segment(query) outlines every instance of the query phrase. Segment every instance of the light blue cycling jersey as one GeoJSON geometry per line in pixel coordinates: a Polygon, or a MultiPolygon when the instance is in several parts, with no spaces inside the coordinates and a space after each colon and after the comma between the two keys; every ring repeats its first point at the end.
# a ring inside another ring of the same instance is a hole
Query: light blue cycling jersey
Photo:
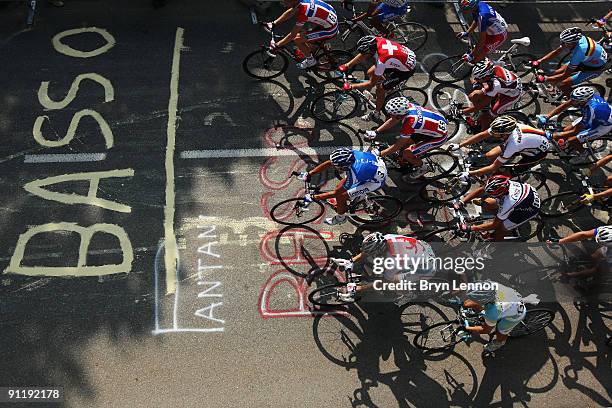
{"type": "Polygon", "coordinates": [[[380,182],[377,178],[377,172],[382,162],[379,157],[371,153],[357,150],[352,150],[355,157],[355,162],[352,164],[347,172],[347,177],[343,187],[347,190],[359,185],[370,182],[380,182]]]}
{"type": "Polygon", "coordinates": [[[498,286],[496,297],[496,302],[484,305],[484,315],[487,325],[494,326],[501,321],[506,319],[510,321],[520,320],[524,316],[525,308],[521,295],[515,290],[500,284],[498,286]]]}
{"type": "Polygon", "coordinates": [[[570,66],[573,70],[581,64],[587,67],[594,68],[601,67],[607,63],[607,54],[603,47],[591,38],[583,35],[576,46],[572,51],[569,62],[569,68],[570,66]]]}
{"type": "Polygon", "coordinates": [[[580,123],[585,129],[593,129],[600,126],[607,126],[612,125],[612,107],[599,95],[594,95],[587,103],[584,107],[581,108],[582,119],[580,123]]]}

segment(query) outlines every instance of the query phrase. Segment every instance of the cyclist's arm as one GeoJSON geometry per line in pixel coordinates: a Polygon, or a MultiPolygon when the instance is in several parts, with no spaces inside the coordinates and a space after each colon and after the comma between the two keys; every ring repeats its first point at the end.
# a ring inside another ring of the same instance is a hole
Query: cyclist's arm
{"type": "Polygon", "coordinates": [[[495,217],[492,221],[477,225],[471,226],[471,230],[476,232],[483,231],[498,230],[502,228],[503,226],[503,222],[499,218],[495,217]]]}
{"type": "Polygon", "coordinates": [[[380,3],[379,1],[371,1],[368,6],[367,10],[363,13],[357,16],[353,21],[361,21],[368,17],[370,17],[374,15],[377,8],[380,3]]]}
{"type": "Polygon", "coordinates": [[[561,51],[563,47],[559,46],[559,47],[553,50],[538,60],[541,63],[549,60],[556,57],[561,51]]]}
{"type": "Polygon", "coordinates": [[[466,204],[470,202],[475,198],[480,197],[484,192],[484,187],[480,187],[472,191],[462,198],[459,200],[465,204],[466,204]]]}
{"type": "Polygon", "coordinates": [[[393,127],[402,120],[398,119],[392,117],[388,119],[385,122],[375,130],[377,133],[381,133],[393,127]]]}
{"type": "Polygon", "coordinates": [[[286,45],[292,41],[298,35],[302,29],[302,26],[298,26],[296,25],[291,31],[291,32],[286,35],[283,39],[276,43],[277,47],[282,47],[286,45]]]}
{"type": "Polygon", "coordinates": [[[571,101],[569,100],[565,102],[564,102],[545,115],[544,116],[548,119],[555,116],[568,109],[571,105],[571,101]]]}
{"type": "Polygon", "coordinates": [[[313,169],[308,172],[308,175],[311,176],[313,175],[321,172],[332,166],[331,160],[328,160],[320,164],[313,169]]]}
{"type": "Polygon", "coordinates": [[[590,168],[591,172],[595,171],[595,170],[604,166],[611,161],[612,161],[612,154],[610,154],[605,157],[599,160],[590,168]]]}
{"type": "MultiPolygon", "coordinates": [[[[475,112],[480,110],[484,107],[480,106],[476,106],[475,104],[473,105],[463,109],[462,112],[463,114],[467,114],[475,112]]],[[[478,89],[473,92],[477,95],[475,96],[480,96],[480,97],[484,96],[488,98],[489,100],[492,98],[485,94],[485,93],[483,89],[478,89]]],[[[489,103],[491,102],[486,102],[489,103]]]]}
{"type": "Polygon", "coordinates": [[[477,27],[478,25],[477,21],[476,20],[472,22],[472,23],[468,28],[467,33],[473,33],[477,27]]]}
{"type": "Polygon", "coordinates": [[[611,196],[612,196],[612,188],[610,188],[602,192],[594,194],[593,197],[593,199],[599,201],[611,196]]]}
{"type": "Polygon", "coordinates": [[[314,195],[312,197],[313,199],[320,200],[325,200],[333,197],[337,197],[344,193],[346,193],[346,191],[342,185],[346,181],[346,177],[339,183],[339,187],[331,191],[314,195]]]}
{"type": "Polygon", "coordinates": [[[551,81],[560,81],[565,79],[569,77],[574,74],[576,70],[575,69],[570,67],[571,66],[567,66],[567,68],[561,72],[560,73],[556,73],[552,75],[546,77],[546,80],[551,81]]]}
{"type": "Polygon", "coordinates": [[[293,7],[293,8],[287,10],[282,14],[275,20],[272,22],[274,25],[278,25],[288,20],[293,17],[297,13],[298,9],[297,7],[293,7]]]}
{"type": "Polygon", "coordinates": [[[608,20],[611,18],[612,18],[612,8],[602,19],[607,21],[608,20]]]}
{"type": "Polygon", "coordinates": [[[367,59],[369,55],[365,54],[358,53],[355,57],[345,64],[344,64],[347,68],[351,68],[352,67],[367,59]]]}
{"type": "MultiPolygon", "coordinates": [[[[479,334],[486,334],[492,331],[494,327],[490,326],[485,323],[484,325],[480,326],[465,326],[466,330],[472,333],[479,334]]],[[[483,307],[479,304],[475,302],[468,299],[468,300],[464,301],[463,305],[465,308],[469,308],[477,312],[483,311],[483,307]]]]}
{"type": "Polygon", "coordinates": [[[464,147],[481,141],[486,139],[491,136],[491,135],[488,129],[486,130],[481,132],[475,135],[460,143],[459,144],[460,147],[464,147]]]}
{"type": "Polygon", "coordinates": [[[572,127],[571,129],[557,133],[553,134],[553,138],[556,139],[562,138],[563,139],[577,135],[579,133],[585,129],[585,128],[582,124],[578,124],[578,125],[572,127]]]}
{"type": "Polygon", "coordinates": [[[579,231],[569,235],[559,240],[559,243],[568,243],[581,241],[586,239],[590,239],[594,237],[595,235],[595,229],[584,231],[579,231]]]}
{"type": "Polygon", "coordinates": [[[486,174],[493,173],[502,166],[502,162],[496,159],[490,164],[484,167],[469,172],[471,176],[480,176],[486,174]]]}
{"type": "Polygon", "coordinates": [[[488,36],[486,32],[480,32],[478,41],[475,47],[473,52],[474,62],[477,62],[481,60],[486,56],[484,48],[484,44],[486,43],[487,37],[488,36]]]}
{"type": "Polygon", "coordinates": [[[351,85],[353,89],[369,89],[373,87],[379,82],[382,77],[375,74],[373,74],[373,76],[367,81],[351,85]]]}
{"type": "Polygon", "coordinates": [[[406,138],[400,138],[391,146],[380,153],[380,156],[383,157],[388,155],[399,151],[404,149],[410,145],[410,144],[406,138]]]}

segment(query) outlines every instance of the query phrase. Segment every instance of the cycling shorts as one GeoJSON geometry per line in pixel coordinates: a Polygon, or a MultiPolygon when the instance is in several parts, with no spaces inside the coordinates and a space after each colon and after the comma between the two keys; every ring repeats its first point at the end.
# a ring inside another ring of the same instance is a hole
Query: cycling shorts
{"type": "Polygon", "coordinates": [[[490,54],[491,52],[495,50],[506,40],[507,36],[507,32],[505,32],[500,34],[494,35],[487,35],[485,42],[483,46],[486,55],[490,54]]]}
{"type": "Polygon", "coordinates": [[[523,311],[520,315],[516,316],[509,317],[503,318],[497,322],[496,327],[496,331],[502,335],[506,335],[510,333],[514,327],[516,327],[524,318],[526,314],[526,308],[523,307],[523,311]]]}
{"type": "Polygon", "coordinates": [[[612,132],[612,124],[610,125],[601,125],[590,129],[586,129],[582,131],[576,135],[577,139],[582,143],[591,141],[603,136],[607,135],[608,133],[612,132]]]}
{"type": "Polygon", "coordinates": [[[376,9],[375,17],[376,15],[382,22],[386,22],[395,18],[400,17],[408,12],[408,2],[404,6],[398,7],[393,7],[388,5],[382,2],[376,9]]]}
{"type": "Polygon", "coordinates": [[[570,77],[572,85],[576,85],[593,79],[599,77],[604,71],[603,67],[601,70],[593,71],[592,70],[586,71],[579,71],[575,73],[570,77]]]}
{"type": "MultiPolygon", "coordinates": [[[[370,181],[356,185],[352,186],[347,191],[348,196],[352,200],[363,196],[369,192],[373,192],[376,191],[384,185],[384,179],[381,181],[370,181]]],[[[384,170],[385,173],[384,176],[386,180],[386,167],[384,170]]]]}
{"type": "Polygon", "coordinates": [[[338,33],[339,29],[337,23],[335,26],[328,29],[323,29],[319,27],[318,28],[314,28],[310,30],[306,33],[306,38],[307,42],[312,42],[328,40],[334,38],[338,33]]]}
{"type": "Polygon", "coordinates": [[[496,117],[504,113],[513,107],[520,98],[522,93],[517,96],[513,97],[501,94],[494,97],[492,105],[490,111],[492,116],[496,117]]]}
{"type": "Polygon", "coordinates": [[[401,83],[407,80],[414,74],[414,70],[410,71],[401,71],[393,69],[387,69],[383,74],[385,78],[382,84],[383,89],[387,91],[391,89],[401,83]]]}
{"type": "Polygon", "coordinates": [[[503,221],[503,226],[506,231],[510,231],[514,229],[527,222],[539,214],[539,207],[529,205],[522,208],[519,206],[513,210],[513,211],[507,219],[503,221]]]}
{"type": "Polygon", "coordinates": [[[445,144],[449,138],[448,135],[443,137],[437,138],[433,138],[430,136],[415,133],[409,136],[416,143],[408,147],[408,148],[415,156],[419,156],[431,150],[441,146],[445,144]]]}

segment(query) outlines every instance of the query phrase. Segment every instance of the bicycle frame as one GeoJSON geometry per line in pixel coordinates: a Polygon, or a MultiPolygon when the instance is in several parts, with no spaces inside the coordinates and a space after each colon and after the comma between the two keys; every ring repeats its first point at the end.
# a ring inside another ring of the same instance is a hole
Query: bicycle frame
{"type": "MultiPolygon", "coordinates": [[[[356,26],[361,28],[365,32],[370,35],[381,35],[374,27],[370,27],[362,21],[353,21],[357,17],[357,13],[354,4],[344,2],[344,8],[352,12],[353,19],[345,19],[345,23],[352,29],[356,26]],[[350,5],[350,10],[348,6],[348,5],[350,5]]],[[[391,33],[396,27],[395,20],[403,20],[404,16],[400,16],[387,23],[386,22],[387,28],[391,33]]],[[[408,7],[408,11],[405,13],[407,14],[411,12],[411,7],[408,7]]],[[[348,30],[344,34],[343,32],[341,36],[348,35],[348,30]]],[[[346,38],[342,38],[343,42],[346,38]]]]}

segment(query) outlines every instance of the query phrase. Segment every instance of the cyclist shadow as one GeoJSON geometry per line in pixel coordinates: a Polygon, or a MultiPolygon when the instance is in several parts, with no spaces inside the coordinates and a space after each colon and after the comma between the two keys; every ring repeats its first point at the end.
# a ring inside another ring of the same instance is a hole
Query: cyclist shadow
{"type": "MultiPolygon", "coordinates": [[[[451,364],[447,364],[448,360],[431,362],[426,355],[412,345],[406,335],[408,334],[406,322],[402,320],[402,311],[405,307],[401,308],[392,303],[373,302],[359,304],[348,309],[343,317],[336,316],[327,318],[327,324],[331,324],[330,319],[335,318],[335,322],[341,326],[336,329],[341,340],[347,347],[342,358],[330,358],[330,352],[325,347],[322,335],[329,335],[330,331],[319,327],[326,318],[319,318],[313,331],[317,345],[328,359],[343,366],[348,370],[355,370],[361,386],[355,390],[349,399],[353,407],[372,407],[388,405],[389,392],[395,398],[400,406],[427,407],[470,406],[477,389],[477,381],[475,371],[466,359],[453,352],[446,355],[452,357],[451,364]],[[444,365],[441,369],[432,368],[431,364],[444,365]],[[383,395],[384,400],[376,402],[383,395]]],[[[439,313],[436,320],[445,319],[444,312],[434,307],[434,314],[439,313]]],[[[330,340],[329,345],[340,343],[330,340]]]]}

